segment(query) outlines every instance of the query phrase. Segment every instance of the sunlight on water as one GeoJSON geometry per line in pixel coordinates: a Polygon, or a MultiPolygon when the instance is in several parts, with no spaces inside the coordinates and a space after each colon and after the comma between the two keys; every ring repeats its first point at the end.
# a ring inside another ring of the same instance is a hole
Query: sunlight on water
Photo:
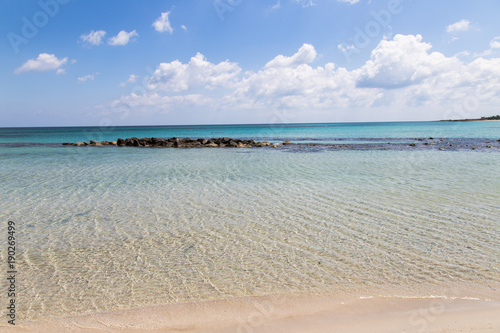
{"type": "Polygon", "coordinates": [[[46,148],[11,148],[3,155],[0,173],[2,199],[0,209],[3,220],[15,220],[18,224],[18,270],[24,275],[19,286],[19,312],[22,317],[58,316],[147,305],[238,296],[302,292],[327,293],[352,297],[375,295],[431,295],[446,291],[447,296],[485,297],[474,285],[500,289],[500,200],[499,153],[419,151],[351,151],[291,152],[268,149],[150,149],[46,148]]]}

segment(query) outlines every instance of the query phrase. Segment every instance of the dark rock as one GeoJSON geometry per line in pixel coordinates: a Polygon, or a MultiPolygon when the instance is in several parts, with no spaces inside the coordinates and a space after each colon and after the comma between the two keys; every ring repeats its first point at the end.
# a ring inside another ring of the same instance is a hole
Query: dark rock
{"type": "Polygon", "coordinates": [[[72,143],[66,142],[61,145],[74,145],[72,143]]]}
{"type": "MultiPolygon", "coordinates": [[[[239,148],[258,147],[271,146],[271,143],[267,141],[257,142],[251,139],[250,140],[234,139],[226,137],[220,138],[214,138],[208,139],[200,138],[193,140],[189,138],[185,138],[181,139],[176,137],[168,138],[170,139],[152,137],[148,138],[146,137],[139,139],[135,137],[123,139],[118,137],[117,141],[103,141],[99,142],[91,139],[90,143],[85,142],[69,143],[63,143],[63,145],[85,146],[87,145],[96,146],[113,145],[118,146],[141,147],[169,147],[184,148],[207,147],[230,147],[239,148]]],[[[273,144],[274,147],[291,144],[293,144],[289,141],[284,141],[286,142],[273,144]]]]}
{"type": "Polygon", "coordinates": [[[139,141],[139,145],[142,146],[149,146],[150,144],[150,138],[141,138],[139,141]]]}
{"type": "Polygon", "coordinates": [[[409,146],[414,147],[417,145],[415,143],[411,143],[410,145],[409,143],[409,146]]]}
{"type": "Polygon", "coordinates": [[[133,137],[132,139],[131,137],[131,145],[135,147],[141,146],[140,145],[140,143],[138,138],[133,137]]]}

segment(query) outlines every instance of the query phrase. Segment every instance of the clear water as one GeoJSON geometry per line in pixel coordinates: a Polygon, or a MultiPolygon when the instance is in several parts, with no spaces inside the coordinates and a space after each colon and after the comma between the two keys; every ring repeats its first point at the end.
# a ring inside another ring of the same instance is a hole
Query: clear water
{"type": "MultiPolygon", "coordinates": [[[[0,146],[0,214],[4,232],[9,219],[18,224],[18,316],[23,319],[30,319],[64,316],[149,305],[244,296],[303,292],[342,295],[346,297],[375,296],[416,296],[441,295],[500,299],[500,203],[499,147],[482,151],[391,150],[292,150],[260,148],[238,149],[163,149],[100,147],[26,146],[0,146]]],[[[405,123],[349,125],[280,125],[278,130],[261,126],[157,128],[115,128],[106,140],[136,136],[244,137],[295,138],[393,138],[434,137],[500,138],[500,122],[471,123],[405,123]]],[[[90,140],[82,132],[96,129],[0,129],[3,142],[51,143],[90,140]]],[[[6,250],[2,245],[1,260],[5,262],[6,250]]]]}
{"type": "Polygon", "coordinates": [[[38,143],[51,143],[74,142],[94,140],[101,141],[105,140],[112,141],[118,138],[137,137],[188,137],[195,138],[230,137],[234,138],[277,141],[287,139],[291,141],[309,139],[333,142],[338,139],[395,138],[424,138],[428,137],[441,138],[483,138],[498,139],[500,135],[500,121],[487,121],[485,122],[406,122],[307,124],[224,125],[212,126],[207,125],[193,126],[152,126],[122,127],[89,127],[43,128],[0,128],[0,144],[15,142],[38,143]]]}

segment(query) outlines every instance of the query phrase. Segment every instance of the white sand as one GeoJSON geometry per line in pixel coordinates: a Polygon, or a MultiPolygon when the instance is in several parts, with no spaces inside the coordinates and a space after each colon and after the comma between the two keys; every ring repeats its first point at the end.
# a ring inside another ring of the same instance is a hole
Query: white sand
{"type": "Polygon", "coordinates": [[[31,322],[21,321],[14,328],[4,320],[0,325],[0,331],[15,332],[132,332],[153,331],[209,333],[278,332],[357,332],[389,332],[500,332],[500,302],[456,299],[452,300],[439,298],[413,299],[394,298],[390,299],[365,299],[342,302],[337,298],[322,296],[284,296],[252,297],[225,300],[167,305],[65,318],[31,322]]]}

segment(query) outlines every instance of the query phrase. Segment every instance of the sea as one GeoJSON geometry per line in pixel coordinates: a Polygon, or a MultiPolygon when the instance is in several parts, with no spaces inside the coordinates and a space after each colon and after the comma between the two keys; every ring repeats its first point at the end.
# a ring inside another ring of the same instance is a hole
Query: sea
{"type": "MultiPolygon", "coordinates": [[[[0,228],[3,296],[7,295],[8,222],[15,226],[15,284],[17,320],[39,320],[158,305],[256,296],[309,294],[332,295],[341,299],[408,297],[441,297],[500,301],[500,121],[475,121],[471,122],[416,122],[169,126],[15,128],[0,128],[0,228]],[[279,143],[288,140],[293,144],[277,147],[227,148],[175,148],[62,146],[63,142],[98,141],[132,137],[233,138],[279,143]]],[[[7,311],[5,301],[1,309],[4,318],[7,311]]]]}

